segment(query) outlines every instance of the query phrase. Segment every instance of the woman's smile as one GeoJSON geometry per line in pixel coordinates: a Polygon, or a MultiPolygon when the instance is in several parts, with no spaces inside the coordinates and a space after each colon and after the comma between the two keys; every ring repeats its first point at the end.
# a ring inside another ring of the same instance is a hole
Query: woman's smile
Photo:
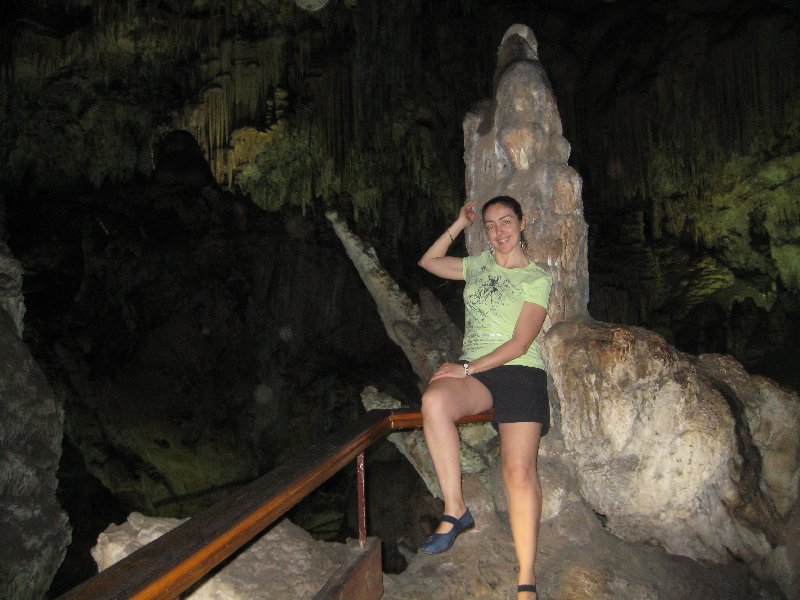
{"type": "Polygon", "coordinates": [[[497,245],[500,246],[507,246],[510,242],[512,238],[513,237],[509,235],[504,237],[499,237],[498,235],[497,241],[497,245]]]}

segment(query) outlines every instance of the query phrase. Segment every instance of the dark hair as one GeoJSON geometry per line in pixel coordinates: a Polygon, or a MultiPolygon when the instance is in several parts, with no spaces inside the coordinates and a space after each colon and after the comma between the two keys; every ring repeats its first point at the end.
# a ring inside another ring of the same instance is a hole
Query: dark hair
{"type": "Polygon", "coordinates": [[[485,203],[482,208],[482,217],[485,217],[486,210],[491,206],[498,204],[502,205],[512,210],[521,222],[523,216],[523,212],[521,206],[517,200],[509,196],[502,195],[500,196],[496,196],[485,203]]]}

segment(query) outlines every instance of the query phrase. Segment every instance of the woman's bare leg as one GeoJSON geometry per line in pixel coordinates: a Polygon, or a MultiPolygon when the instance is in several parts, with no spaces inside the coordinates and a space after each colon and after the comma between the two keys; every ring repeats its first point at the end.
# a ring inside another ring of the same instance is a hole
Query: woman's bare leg
{"type": "MultiPolygon", "coordinates": [[[[537,470],[537,459],[542,427],[540,423],[522,422],[524,423],[501,423],[499,427],[503,473],[508,497],[510,523],[519,565],[518,584],[532,584],[536,582],[535,570],[534,566],[536,554],[539,526],[541,517],[542,493],[537,470]]],[[[518,598],[535,598],[532,592],[519,592],[518,598]]]]}
{"type": "MultiPolygon", "coordinates": [[[[423,432],[437,476],[445,504],[444,513],[458,518],[462,516],[466,510],[461,487],[460,452],[460,439],[455,422],[462,417],[479,413],[492,407],[492,398],[490,392],[482,383],[472,378],[447,378],[432,382],[424,393],[422,399],[423,432]]],[[[447,522],[441,522],[436,533],[447,533],[454,526],[447,522]]]]}

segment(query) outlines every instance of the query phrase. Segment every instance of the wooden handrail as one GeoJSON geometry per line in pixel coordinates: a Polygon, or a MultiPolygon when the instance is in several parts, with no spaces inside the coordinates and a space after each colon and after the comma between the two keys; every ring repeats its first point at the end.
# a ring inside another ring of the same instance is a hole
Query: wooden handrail
{"type": "MultiPolygon", "coordinates": [[[[396,409],[391,411],[389,415],[390,423],[391,430],[418,428],[422,427],[422,416],[420,412],[408,409],[396,409]]],[[[494,408],[488,411],[464,417],[457,421],[458,425],[485,422],[490,422],[494,417],[494,408]]]]}
{"type": "MultiPolygon", "coordinates": [[[[63,600],[91,599],[106,600],[127,598],[168,600],[175,598],[286,513],[290,509],[379,439],[393,430],[420,427],[423,420],[419,412],[407,409],[388,410],[381,409],[370,411],[334,434],[210,507],[61,596],[63,600]]],[[[492,420],[493,410],[463,419],[458,423],[472,423],[492,420]]]]}

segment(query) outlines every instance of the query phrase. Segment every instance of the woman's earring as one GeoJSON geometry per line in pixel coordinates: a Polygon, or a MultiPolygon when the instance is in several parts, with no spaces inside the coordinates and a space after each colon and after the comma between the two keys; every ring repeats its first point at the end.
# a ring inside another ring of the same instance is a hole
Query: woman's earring
{"type": "Polygon", "coordinates": [[[487,246],[487,250],[490,254],[494,254],[494,248],[491,243],[488,243],[487,246]]]}

